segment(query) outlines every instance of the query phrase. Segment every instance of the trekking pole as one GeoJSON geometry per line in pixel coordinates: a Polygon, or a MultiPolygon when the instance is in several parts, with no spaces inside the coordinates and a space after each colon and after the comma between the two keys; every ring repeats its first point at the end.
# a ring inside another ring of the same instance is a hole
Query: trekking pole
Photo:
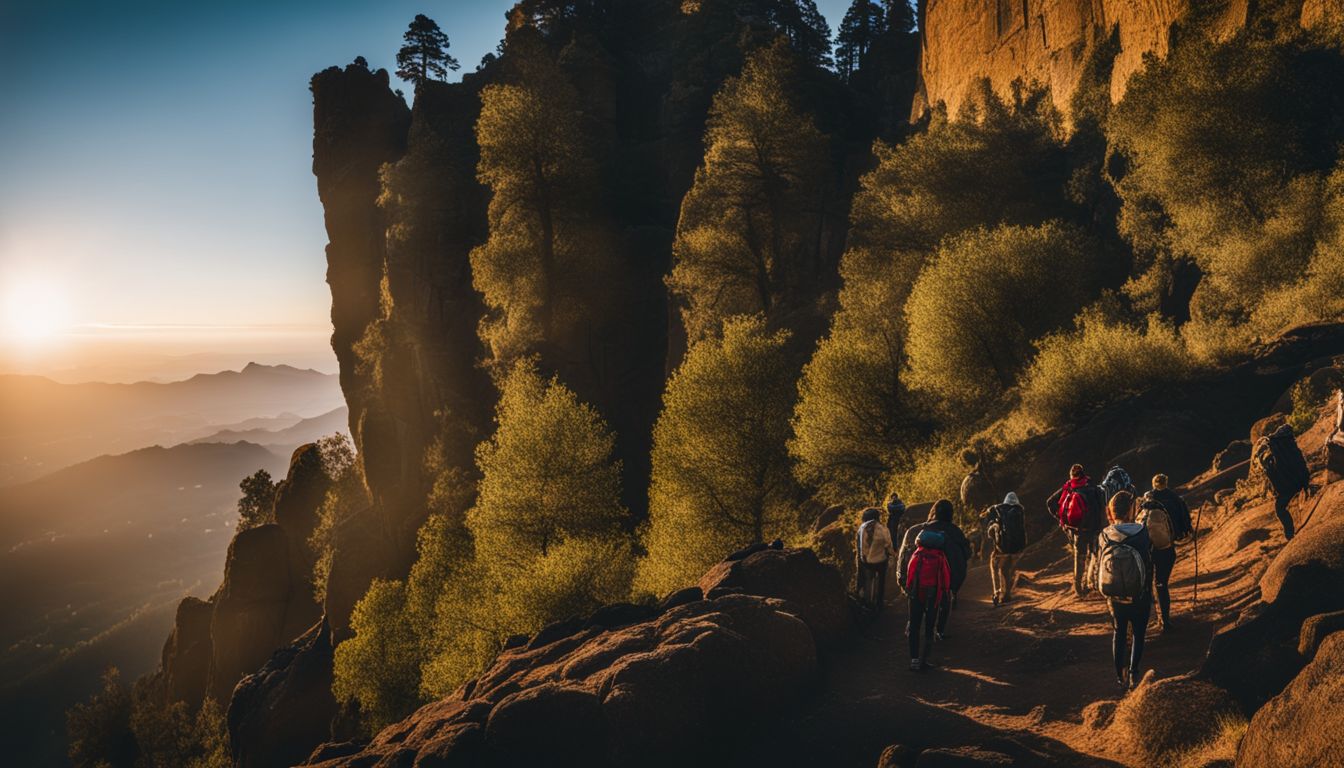
{"type": "Polygon", "coordinates": [[[1318,491],[1316,495],[1317,496],[1316,500],[1308,514],[1304,519],[1301,525],[1296,528],[1299,533],[1305,527],[1312,517],[1324,496],[1323,492],[1318,491]]]}

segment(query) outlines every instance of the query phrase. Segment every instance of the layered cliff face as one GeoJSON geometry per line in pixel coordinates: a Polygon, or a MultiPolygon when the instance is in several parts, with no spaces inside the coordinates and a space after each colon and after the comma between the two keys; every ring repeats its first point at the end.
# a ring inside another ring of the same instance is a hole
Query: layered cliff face
{"type": "MultiPolygon", "coordinates": [[[[920,72],[921,84],[914,105],[915,117],[942,101],[954,115],[978,80],[987,77],[998,92],[1007,94],[1014,80],[1035,81],[1050,87],[1057,105],[1066,109],[1083,73],[1088,57],[1099,44],[1115,33],[1119,45],[1109,84],[1113,102],[1123,97],[1128,79],[1143,66],[1144,55],[1165,56],[1177,24],[1216,39],[1227,39],[1247,22],[1250,0],[1150,0],[1140,3],[1129,0],[921,0],[919,9],[922,47],[920,72]]],[[[1336,0],[1294,0],[1283,3],[1289,15],[1306,27],[1344,17],[1344,4],[1336,0]]]]}

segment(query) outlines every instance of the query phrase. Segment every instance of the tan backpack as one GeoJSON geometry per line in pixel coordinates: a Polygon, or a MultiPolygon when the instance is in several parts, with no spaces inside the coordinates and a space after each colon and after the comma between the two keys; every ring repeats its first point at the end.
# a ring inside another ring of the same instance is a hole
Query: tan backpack
{"type": "Polygon", "coordinates": [[[1148,500],[1143,502],[1136,521],[1146,526],[1148,530],[1152,545],[1155,550],[1166,550],[1173,545],[1173,530],[1170,517],[1165,508],[1157,501],[1148,500]]]}

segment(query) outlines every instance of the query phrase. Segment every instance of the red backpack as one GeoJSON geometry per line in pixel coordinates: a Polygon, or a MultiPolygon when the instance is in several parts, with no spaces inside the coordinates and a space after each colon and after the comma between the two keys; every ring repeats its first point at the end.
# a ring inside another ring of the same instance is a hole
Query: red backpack
{"type": "Polygon", "coordinates": [[[1086,498],[1081,492],[1088,482],[1084,477],[1077,480],[1071,480],[1063,486],[1059,503],[1058,517],[1060,526],[1067,529],[1076,530],[1083,529],[1088,519],[1089,510],[1086,498]]]}
{"type": "Polygon", "coordinates": [[[950,571],[946,556],[942,550],[920,547],[915,550],[908,567],[907,582],[908,592],[918,600],[925,599],[925,591],[931,589],[936,590],[936,598],[940,601],[950,585],[950,571]]]}

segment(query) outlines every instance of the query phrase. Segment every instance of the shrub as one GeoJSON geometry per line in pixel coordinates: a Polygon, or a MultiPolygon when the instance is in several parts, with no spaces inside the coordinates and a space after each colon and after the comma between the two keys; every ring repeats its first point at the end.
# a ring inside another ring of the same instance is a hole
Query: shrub
{"type": "Polygon", "coordinates": [[[75,768],[94,768],[101,765],[110,768],[131,768],[137,756],[137,746],[130,722],[132,706],[131,697],[116,668],[109,668],[102,676],[101,687],[86,700],[76,704],[67,712],[68,755],[75,768]]]}
{"type": "Polygon", "coordinates": [[[1155,316],[1150,316],[1146,328],[1141,329],[1105,319],[1094,313],[1083,313],[1075,330],[1049,336],[1039,342],[1037,354],[1022,377],[1020,411],[1035,426],[1045,429],[1073,422],[1094,410],[1129,395],[1142,392],[1157,386],[1189,378],[1197,370],[1175,329],[1155,316]]]}
{"type": "Polygon", "coordinates": [[[421,656],[419,639],[406,618],[404,582],[376,579],[354,608],[350,622],[353,635],[335,648],[333,692],[338,702],[358,701],[362,725],[371,735],[382,727],[408,715],[420,704],[419,693],[421,656]]]}
{"type": "Polygon", "coordinates": [[[912,384],[944,400],[955,410],[971,407],[982,413],[982,402],[994,399],[1011,388],[1031,355],[1033,341],[1067,323],[1096,292],[1098,261],[1094,250],[1076,229],[1059,223],[1047,223],[1037,227],[1004,226],[993,229],[979,229],[946,241],[930,264],[920,273],[905,309],[909,330],[907,347],[912,384]]]}

